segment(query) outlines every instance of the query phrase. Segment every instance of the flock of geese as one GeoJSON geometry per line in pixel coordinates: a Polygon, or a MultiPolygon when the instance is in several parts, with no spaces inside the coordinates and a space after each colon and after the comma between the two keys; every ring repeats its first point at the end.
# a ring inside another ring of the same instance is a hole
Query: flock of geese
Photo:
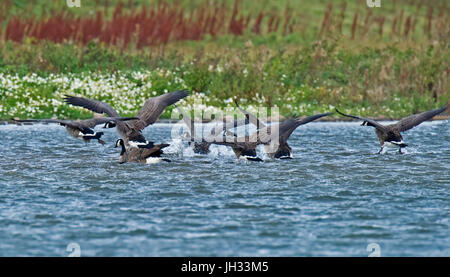
{"type": "MultiPolygon", "coordinates": [[[[104,124],[103,128],[115,128],[120,137],[114,145],[121,148],[119,162],[155,163],[162,161],[170,162],[170,160],[163,157],[163,149],[170,144],[157,144],[146,139],[142,132],[146,127],[156,122],[167,106],[173,105],[177,108],[190,132],[183,133],[182,137],[196,154],[209,154],[211,144],[223,145],[231,147],[237,158],[252,161],[263,161],[257,156],[256,147],[263,144],[265,151],[270,158],[281,159],[292,159],[292,150],[287,141],[295,129],[300,126],[321,118],[334,114],[334,112],[317,114],[301,118],[289,118],[281,122],[268,125],[257,117],[242,108],[235,102],[237,108],[245,115],[245,119],[218,123],[211,129],[208,136],[197,137],[195,130],[195,121],[180,108],[174,104],[189,95],[185,89],[168,93],[148,99],[135,117],[121,117],[117,111],[107,103],[101,101],[80,97],[66,95],[64,101],[70,105],[82,107],[96,113],[108,115],[104,117],[96,117],[86,120],[35,119],[21,120],[14,120],[19,123],[26,122],[56,123],[66,127],[67,132],[74,137],[79,138],[87,142],[95,140],[102,144],[106,144],[101,138],[104,132],[95,132],[93,127],[104,124]],[[250,124],[256,126],[256,133],[239,136],[231,130],[237,127],[250,124]]],[[[428,111],[406,117],[394,124],[382,125],[374,120],[368,118],[345,114],[336,109],[337,113],[343,116],[364,121],[361,125],[374,127],[381,147],[378,153],[382,153],[385,147],[396,147],[401,154],[401,149],[407,146],[400,134],[445,111],[450,105],[446,105],[438,109],[428,111]]]]}

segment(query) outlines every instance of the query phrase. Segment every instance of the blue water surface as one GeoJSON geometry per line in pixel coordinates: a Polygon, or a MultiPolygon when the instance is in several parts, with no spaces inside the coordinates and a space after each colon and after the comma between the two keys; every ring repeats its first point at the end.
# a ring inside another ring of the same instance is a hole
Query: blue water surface
{"type": "Polygon", "coordinates": [[[450,120],[427,122],[404,133],[404,141],[410,145],[402,156],[393,150],[378,156],[379,145],[372,127],[361,127],[356,123],[312,123],[298,128],[288,140],[295,154],[293,160],[271,160],[258,148],[263,163],[237,161],[232,151],[224,146],[213,146],[210,155],[195,155],[181,140],[171,138],[172,124],[156,124],[144,130],[146,137],[155,141],[172,143],[165,154],[173,162],[148,165],[130,163],[118,164],[119,149],[113,147],[118,135],[114,129],[104,131],[105,146],[92,142],[88,144],[69,136],[63,127],[56,125],[0,125],[0,256],[67,256],[66,247],[71,243],[79,244],[81,256],[368,256],[367,244],[379,244],[381,256],[450,256],[450,120]]]}

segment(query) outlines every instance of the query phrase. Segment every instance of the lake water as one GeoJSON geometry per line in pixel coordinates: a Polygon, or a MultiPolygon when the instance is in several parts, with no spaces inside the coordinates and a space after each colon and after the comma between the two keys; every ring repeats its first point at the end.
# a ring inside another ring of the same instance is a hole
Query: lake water
{"type": "Polygon", "coordinates": [[[179,140],[171,140],[171,124],[156,124],[144,130],[147,139],[172,143],[166,152],[172,162],[150,165],[118,163],[119,149],[113,147],[118,136],[114,129],[106,130],[103,139],[108,143],[104,146],[94,142],[86,144],[69,136],[63,127],[56,125],[17,126],[13,125],[0,125],[1,146],[0,151],[0,256],[68,256],[66,249],[71,242],[80,245],[80,256],[368,256],[367,244],[378,243],[381,256],[450,256],[450,120],[427,122],[403,134],[408,145],[403,156],[393,151],[378,156],[379,144],[372,127],[360,127],[358,123],[312,123],[298,128],[288,140],[294,152],[293,160],[271,160],[264,156],[263,163],[237,161],[232,151],[224,146],[214,146],[210,155],[196,155],[179,140]]]}

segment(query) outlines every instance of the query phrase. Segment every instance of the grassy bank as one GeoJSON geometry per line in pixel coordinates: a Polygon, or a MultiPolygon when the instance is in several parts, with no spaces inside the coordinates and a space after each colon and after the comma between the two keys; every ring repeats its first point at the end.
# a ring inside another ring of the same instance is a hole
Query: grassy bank
{"type": "MultiPolygon", "coordinates": [[[[269,9],[261,3],[242,1],[224,1],[222,7],[226,24],[213,35],[210,28],[198,27],[206,33],[194,39],[181,39],[180,34],[167,37],[167,41],[138,46],[139,29],[130,35],[129,44],[117,43],[100,37],[85,41],[77,30],[72,38],[59,41],[55,36],[47,38],[38,37],[46,32],[29,31],[38,26],[43,29],[53,16],[64,10],[64,5],[58,4],[46,5],[44,1],[8,1],[11,12],[3,15],[2,36],[0,43],[0,118],[43,118],[48,117],[81,118],[92,116],[82,110],[65,105],[62,101],[63,94],[81,95],[120,104],[116,108],[124,115],[134,115],[146,98],[179,89],[187,89],[194,94],[182,103],[189,106],[202,104],[201,108],[212,110],[232,106],[234,98],[251,110],[261,106],[277,106],[283,116],[330,111],[336,106],[345,111],[367,116],[396,118],[447,104],[450,98],[449,78],[450,66],[448,8],[445,1],[433,6],[407,1],[383,4],[383,9],[370,9],[356,1],[309,1],[301,5],[296,1],[283,1],[269,9]],[[27,19],[26,10],[30,14],[36,13],[28,28],[19,36],[7,31],[13,16],[27,19]],[[287,11],[291,11],[286,28],[281,20],[275,30],[269,18],[285,18],[287,11]],[[230,22],[241,22],[240,18],[249,18],[246,27],[233,26],[230,22]],[[263,9],[265,16],[258,25],[258,15],[263,9]],[[239,9],[233,20],[236,2],[239,9]],[[243,33],[233,33],[240,28],[243,33]]],[[[104,13],[100,29],[116,24],[121,31],[116,34],[120,37],[126,34],[114,20],[125,20],[142,13],[143,1],[130,1],[121,7],[122,17],[113,16],[119,1],[108,1],[108,5],[101,1],[85,3],[80,9],[73,8],[61,20],[71,20],[72,16],[79,16],[80,20],[96,18],[96,10],[104,13]]],[[[174,7],[196,19],[205,1],[198,0],[193,2],[177,1],[174,7]]],[[[162,116],[169,117],[170,109],[162,116]]],[[[172,30],[184,29],[181,25],[172,30]]]]}
{"type": "Polygon", "coordinates": [[[1,63],[0,88],[0,118],[22,117],[62,117],[73,118],[89,116],[60,102],[64,94],[73,94],[122,103],[124,107],[117,107],[125,116],[134,114],[146,98],[177,89],[187,89],[195,94],[188,103],[200,98],[206,105],[220,108],[232,104],[232,99],[237,99],[245,106],[278,106],[282,115],[305,114],[328,110],[338,107],[357,114],[375,116],[382,115],[394,118],[443,105],[448,102],[450,92],[448,80],[449,52],[446,45],[438,43],[416,47],[405,45],[373,47],[363,47],[356,50],[341,46],[344,42],[332,39],[317,41],[309,45],[276,49],[254,45],[249,41],[239,49],[206,44],[196,48],[185,47],[183,53],[174,49],[162,54],[155,54],[149,51],[127,52],[93,43],[83,47],[72,44],[43,43],[30,45],[7,42],[0,50],[1,63]]]}

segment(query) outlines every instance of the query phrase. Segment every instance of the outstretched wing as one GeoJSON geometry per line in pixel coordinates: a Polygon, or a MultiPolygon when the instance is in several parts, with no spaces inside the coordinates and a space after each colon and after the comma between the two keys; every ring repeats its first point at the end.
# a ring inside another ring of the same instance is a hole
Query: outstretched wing
{"type": "Polygon", "coordinates": [[[104,102],[96,100],[88,99],[88,98],[65,95],[64,101],[72,105],[82,107],[94,112],[102,114],[105,113],[109,116],[112,117],[119,117],[119,115],[117,111],[108,104],[104,102]]]}
{"type": "Polygon", "coordinates": [[[134,117],[95,117],[93,118],[81,121],[82,123],[91,128],[93,128],[98,125],[101,124],[105,124],[105,123],[113,121],[113,122],[124,121],[134,120],[138,120],[140,118],[134,117]]]}
{"type": "Polygon", "coordinates": [[[216,136],[221,133],[225,131],[225,134],[228,135],[237,136],[234,132],[230,130],[241,126],[249,124],[247,119],[233,119],[233,121],[230,121],[226,120],[219,122],[218,120],[217,122],[213,128],[211,128],[210,133],[211,136],[216,136]]]}
{"type": "Polygon", "coordinates": [[[448,105],[445,106],[438,109],[428,111],[413,115],[410,116],[402,119],[398,122],[394,124],[399,132],[402,132],[410,129],[420,124],[425,121],[426,121],[443,112],[448,108],[448,105]]]}
{"type": "Polygon", "coordinates": [[[280,125],[280,129],[279,131],[280,135],[280,139],[282,142],[286,142],[294,130],[301,125],[303,125],[323,117],[328,116],[333,114],[333,112],[328,112],[330,113],[323,113],[314,115],[299,119],[288,119],[283,121],[280,125]]]}
{"type": "Polygon", "coordinates": [[[85,134],[92,134],[95,132],[87,126],[80,122],[68,120],[52,119],[29,119],[27,120],[14,120],[17,122],[25,122],[46,123],[54,123],[59,124],[62,126],[68,126],[70,127],[78,130],[85,134]]]}
{"type": "Polygon", "coordinates": [[[298,126],[306,124],[312,121],[314,121],[320,118],[334,114],[334,112],[329,112],[327,113],[323,113],[310,116],[309,116],[302,118],[297,118],[296,121],[298,122],[298,126]]]}
{"type": "Polygon", "coordinates": [[[257,129],[263,128],[267,126],[266,125],[254,115],[240,107],[236,101],[235,103],[236,107],[245,115],[249,122],[257,127],[257,129]]]}
{"type": "Polygon", "coordinates": [[[160,157],[163,153],[162,149],[169,146],[169,144],[160,144],[156,145],[153,145],[155,146],[149,149],[142,149],[141,157],[147,159],[145,158],[154,157],[160,157]]]}
{"type": "Polygon", "coordinates": [[[184,98],[190,94],[185,90],[180,90],[155,97],[147,100],[137,115],[140,120],[133,123],[134,128],[139,129],[137,130],[142,130],[149,125],[153,124],[159,117],[167,106],[171,105],[184,98]]]}
{"type": "Polygon", "coordinates": [[[241,148],[243,149],[252,146],[251,144],[248,144],[244,142],[241,142],[237,141],[237,138],[226,137],[222,137],[219,139],[215,140],[211,142],[212,144],[228,146],[235,148],[241,148]]]}
{"type": "Polygon", "coordinates": [[[279,143],[285,143],[288,139],[292,133],[298,126],[303,125],[320,118],[326,116],[333,114],[334,113],[323,113],[310,116],[300,119],[290,118],[285,120],[280,123],[273,124],[260,129],[255,133],[247,137],[249,142],[255,142],[258,144],[265,144],[273,142],[273,140],[279,139],[279,143]]]}
{"type": "Polygon", "coordinates": [[[51,119],[27,119],[25,120],[14,120],[15,122],[24,123],[57,123],[65,126],[66,125],[70,124],[70,122],[69,120],[51,119]]]}
{"type": "Polygon", "coordinates": [[[345,114],[341,112],[336,108],[336,112],[344,116],[356,119],[363,120],[363,124],[361,125],[371,126],[382,131],[386,131],[386,127],[380,124],[374,120],[367,118],[357,116],[349,115],[345,114]]]}
{"type": "Polygon", "coordinates": [[[190,136],[193,137],[195,136],[195,131],[194,120],[189,116],[180,108],[174,104],[174,105],[180,113],[182,115],[184,123],[186,124],[189,129],[190,133],[190,136]]]}

